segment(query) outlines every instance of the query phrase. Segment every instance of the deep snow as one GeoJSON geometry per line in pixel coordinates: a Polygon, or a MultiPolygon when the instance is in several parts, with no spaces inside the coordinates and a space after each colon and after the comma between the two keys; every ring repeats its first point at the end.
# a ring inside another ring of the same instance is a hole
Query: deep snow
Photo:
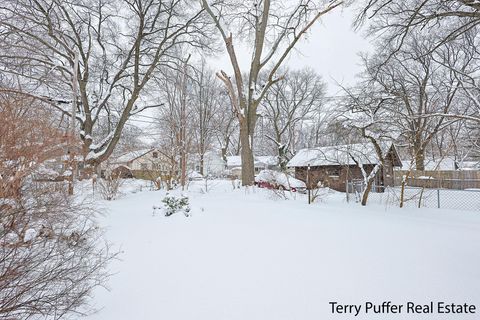
{"type": "Polygon", "coordinates": [[[298,195],[296,200],[276,200],[270,191],[259,189],[233,189],[230,182],[211,182],[209,193],[201,193],[202,182],[190,186],[191,218],[178,213],[170,217],[152,214],[154,205],[160,205],[165,191],[130,192],[138,188],[134,185],[126,186],[127,194],[121,199],[103,203],[107,212],[100,222],[108,228],[107,238],[122,250],[119,260],[110,267],[115,274],[109,281],[110,291],[98,288],[93,298],[97,307],[103,307],[99,312],[86,318],[108,320],[134,319],[267,320],[297,319],[308,320],[339,319],[480,319],[480,213],[431,209],[400,209],[373,205],[363,208],[354,203],[345,203],[341,194],[333,194],[319,203],[308,205],[303,195],[298,195]],[[477,312],[474,316],[411,315],[331,315],[329,302],[352,303],[381,302],[390,300],[395,303],[441,301],[476,304],[477,312]]]}

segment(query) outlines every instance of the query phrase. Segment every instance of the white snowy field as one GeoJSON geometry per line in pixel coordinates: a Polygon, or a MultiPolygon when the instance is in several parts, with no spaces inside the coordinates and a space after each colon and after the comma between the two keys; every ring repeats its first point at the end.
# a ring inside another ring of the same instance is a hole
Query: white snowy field
{"type": "Polygon", "coordinates": [[[97,289],[92,300],[102,310],[86,319],[119,320],[123,319],[214,320],[269,320],[296,319],[309,320],[338,319],[480,319],[480,214],[475,212],[431,209],[401,209],[371,205],[366,207],[345,203],[341,194],[333,194],[319,203],[308,205],[301,194],[294,200],[273,199],[271,192],[261,189],[246,191],[242,189],[233,190],[230,182],[217,181],[209,193],[200,193],[201,183],[190,186],[191,218],[179,213],[172,216],[152,215],[154,205],[160,205],[165,191],[145,191],[127,194],[118,200],[102,203],[106,211],[100,222],[108,229],[107,239],[122,249],[120,260],[114,262],[110,268],[115,274],[110,278],[109,290],[97,289]],[[478,313],[471,315],[411,315],[331,315],[330,300],[345,304],[391,301],[399,305],[411,301],[424,304],[433,301],[476,304],[478,313]]]}

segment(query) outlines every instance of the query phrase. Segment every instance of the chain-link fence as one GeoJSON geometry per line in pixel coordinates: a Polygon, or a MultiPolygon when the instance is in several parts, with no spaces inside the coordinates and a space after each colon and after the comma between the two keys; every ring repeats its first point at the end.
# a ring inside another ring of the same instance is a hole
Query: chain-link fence
{"type": "Polygon", "coordinates": [[[415,170],[411,171],[399,170],[394,172],[394,176],[393,181],[395,186],[400,186],[404,180],[407,186],[414,187],[418,187],[432,189],[450,189],[455,190],[476,189],[480,189],[480,171],[476,170],[452,171],[454,170],[446,171],[439,170],[437,171],[423,171],[415,170]]]}
{"type": "MultiPolygon", "coordinates": [[[[386,187],[383,191],[377,188],[376,192],[371,192],[369,196],[369,203],[377,203],[392,206],[399,206],[402,201],[403,206],[409,208],[438,208],[460,210],[480,211],[480,189],[468,189],[464,190],[446,189],[437,189],[406,186],[404,190],[402,199],[402,191],[401,187],[386,187]]],[[[348,196],[352,200],[359,201],[360,192],[349,192],[348,196]]]]}

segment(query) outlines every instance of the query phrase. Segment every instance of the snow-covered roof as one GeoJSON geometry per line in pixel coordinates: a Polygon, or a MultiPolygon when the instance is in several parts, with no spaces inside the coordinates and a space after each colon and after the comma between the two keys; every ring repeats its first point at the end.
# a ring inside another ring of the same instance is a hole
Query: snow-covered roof
{"type": "MultiPolygon", "coordinates": [[[[267,165],[276,165],[278,164],[278,160],[276,156],[255,156],[254,159],[254,165],[257,167],[261,167],[267,165]]],[[[240,167],[242,166],[241,161],[241,156],[227,156],[227,166],[230,167],[240,167]]]]}
{"type": "Polygon", "coordinates": [[[273,166],[278,165],[278,157],[276,156],[256,156],[255,159],[260,162],[266,165],[273,166]]]}
{"type": "Polygon", "coordinates": [[[148,149],[142,149],[129,152],[122,155],[115,159],[114,160],[113,162],[116,163],[126,163],[131,161],[146,154],[155,149],[150,148],[148,149]]]}
{"type": "Polygon", "coordinates": [[[241,167],[241,156],[227,156],[227,166],[230,167],[241,167]]]}
{"type": "MultiPolygon", "coordinates": [[[[288,162],[287,166],[290,167],[320,166],[337,165],[354,165],[358,164],[354,160],[362,164],[377,164],[379,160],[373,144],[369,143],[358,143],[356,144],[319,147],[299,150],[292,159],[288,162]]],[[[381,148],[384,155],[389,151],[390,147],[386,144],[381,148]]]]}
{"type": "Polygon", "coordinates": [[[202,176],[199,172],[195,171],[192,170],[187,173],[187,177],[190,179],[199,179],[203,178],[203,174],[202,176]]]}

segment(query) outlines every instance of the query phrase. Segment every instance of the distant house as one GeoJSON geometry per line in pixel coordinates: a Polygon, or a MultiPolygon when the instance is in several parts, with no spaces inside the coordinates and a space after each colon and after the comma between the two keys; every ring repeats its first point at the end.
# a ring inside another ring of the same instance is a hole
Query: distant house
{"type": "Polygon", "coordinates": [[[279,165],[278,157],[276,156],[255,156],[255,158],[257,161],[259,166],[263,167],[263,169],[275,170],[278,169],[278,163],[279,165]]]}
{"type": "Polygon", "coordinates": [[[222,158],[220,154],[212,151],[210,151],[205,153],[203,157],[203,162],[199,154],[190,154],[188,157],[188,166],[190,171],[194,171],[200,173],[201,173],[205,176],[211,175],[212,176],[220,176],[224,174],[226,165],[222,158]],[[202,170],[202,164],[203,166],[203,173],[202,170]]]}
{"type": "MultiPolygon", "coordinates": [[[[278,160],[276,156],[254,156],[254,168],[255,174],[259,173],[261,170],[268,169],[276,169],[278,166],[278,160]]],[[[241,160],[241,156],[227,156],[227,170],[233,175],[240,177],[241,175],[242,165],[241,160]]]]}
{"type": "Polygon", "coordinates": [[[169,173],[171,169],[171,165],[170,160],[166,157],[158,150],[154,148],[150,148],[148,149],[143,149],[129,152],[122,155],[111,161],[111,163],[116,169],[122,167],[123,172],[127,169],[131,171],[132,173],[137,172],[155,172],[159,174],[165,174],[169,173]]]}
{"type": "MultiPolygon", "coordinates": [[[[333,189],[338,191],[345,192],[347,183],[362,180],[364,179],[360,165],[361,165],[368,176],[379,162],[379,159],[372,143],[361,143],[357,144],[320,147],[300,150],[288,163],[287,166],[295,170],[295,178],[307,182],[307,171],[308,173],[308,183],[309,187],[315,187],[320,183],[333,189]]],[[[385,160],[385,166],[378,171],[375,177],[375,186],[388,186],[393,184],[393,168],[399,166],[403,166],[394,145],[392,145],[382,147],[383,156],[385,160]]]]}

